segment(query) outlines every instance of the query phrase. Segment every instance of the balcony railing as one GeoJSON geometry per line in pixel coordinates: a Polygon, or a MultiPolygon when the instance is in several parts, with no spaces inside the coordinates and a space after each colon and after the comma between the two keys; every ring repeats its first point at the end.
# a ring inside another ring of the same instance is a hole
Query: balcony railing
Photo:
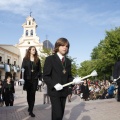
{"type": "Polygon", "coordinates": [[[19,66],[15,65],[8,64],[6,63],[0,62],[0,69],[4,69],[6,73],[7,72],[12,72],[10,71],[16,72],[20,72],[20,70],[21,70],[19,66]]]}

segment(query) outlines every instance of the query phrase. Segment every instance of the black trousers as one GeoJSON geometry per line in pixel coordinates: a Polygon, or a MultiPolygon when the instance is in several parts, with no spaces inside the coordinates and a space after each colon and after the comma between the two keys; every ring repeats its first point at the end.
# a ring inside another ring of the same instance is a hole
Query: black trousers
{"type": "Polygon", "coordinates": [[[50,96],[51,103],[52,111],[51,110],[52,114],[52,120],[62,120],[64,114],[66,99],[66,97],[58,97],[50,96]]]}
{"type": "Polygon", "coordinates": [[[5,94],[4,99],[6,107],[7,106],[13,106],[14,100],[14,98],[13,93],[8,93],[10,92],[6,93],[5,94]]]}
{"type": "Polygon", "coordinates": [[[13,106],[13,101],[7,100],[5,100],[5,105],[8,106],[13,106]]]}
{"type": "Polygon", "coordinates": [[[119,101],[120,103],[120,82],[116,84],[118,84],[118,90],[117,97],[117,101],[119,101]]]}
{"type": "Polygon", "coordinates": [[[35,95],[37,87],[37,83],[39,82],[36,81],[34,82],[30,83],[32,82],[28,82],[26,83],[27,89],[26,88],[27,94],[27,99],[29,112],[33,112],[34,105],[35,101],[35,95]]]}

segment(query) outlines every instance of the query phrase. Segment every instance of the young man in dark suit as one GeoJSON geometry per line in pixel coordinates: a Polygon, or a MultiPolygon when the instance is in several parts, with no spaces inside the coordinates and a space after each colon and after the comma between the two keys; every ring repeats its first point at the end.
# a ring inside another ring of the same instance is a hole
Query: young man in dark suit
{"type": "Polygon", "coordinates": [[[73,79],[71,72],[71,61],[65,56],[68,54],[70,45],[67,39],[65,38],[59,38],[56,42],[55,44],[54,53],[53,55],[49,56],[46,58],[43,70],[43,79],[46,84],[47,84],[48,90],[48,95],[50,96],[52,111],[52,120],[62,120],[64,113],[65,106],[66,100],[67,97],[69,92],[68,91],[68,87],[63,88],[62,84],[63,85],[69,82],[74,81],[75,84],[79,84],[80,82],[80,80],[73,79]]]}
{"type": "Polygon", "coordinates": [[[118,85],[117,101],[119,101],[120,102],[120,78],[119,77],[120,77],[120,61],[117,61],[114,66],[113,77],[114,78],[114,82],[117,82],[117,85],[118,85]],[[119,78],[119,79],[118,79],[119,78]]]}

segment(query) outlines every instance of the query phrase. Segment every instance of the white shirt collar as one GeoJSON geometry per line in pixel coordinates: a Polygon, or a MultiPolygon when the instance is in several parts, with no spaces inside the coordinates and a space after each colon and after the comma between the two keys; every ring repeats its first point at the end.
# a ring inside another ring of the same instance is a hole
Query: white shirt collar
{"type": "Polygon", "coordinates": [[[60,59],[61,61],[64,56],[62,56],[58,51],[57,54],[60,59]]]}

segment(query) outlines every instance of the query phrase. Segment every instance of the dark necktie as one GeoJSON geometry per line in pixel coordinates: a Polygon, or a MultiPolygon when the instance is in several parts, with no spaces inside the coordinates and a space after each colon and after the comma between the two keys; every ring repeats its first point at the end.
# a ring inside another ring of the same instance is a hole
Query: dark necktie
{"type": "Polygon", "coordinates": [[[65,60],[63,56],[62,61],[62,63],[63,65],[65,60]]]}

